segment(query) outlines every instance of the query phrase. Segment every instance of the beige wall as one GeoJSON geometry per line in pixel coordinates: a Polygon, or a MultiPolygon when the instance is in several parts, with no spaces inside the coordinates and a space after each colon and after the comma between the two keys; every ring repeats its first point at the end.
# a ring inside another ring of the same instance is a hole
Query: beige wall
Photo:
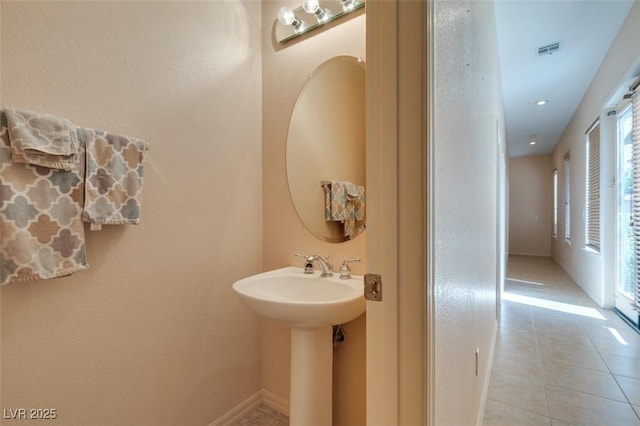
{"type": "MultiPolygon", "coordinates": [[[[571,151],[571,245],[560,237],[552,242],[552,256],[595,301],[602,306],[609,307],[613,304],[611,283],[615,282],[613,266],[615,247],[615,238],[613,226],[615,222],[615,185],[610,184],[616,174],[615,155],[611,151],[615,145],[615,138],[612,128],[611,118],[607,118],[605,109],[614,105],[628,87],[634,76],[640,75],[640,3],[635,1],[618,35],[614,41],[552,155],[552,167],[558,169],[560,182],[564,182],[564,155],[571,151]],[[585,132],[599,115],[601,120],[602,127],[612,129],[610,134],[601,136],[601,215],[602,230],[601,255],[584,249],[585,241],[585,222],[583,213],[585,204],[585,132]],[[616,95],[618,89],[624,90],[616,95]]],[[[559,235],[564,235],[564,193],[561,189],[559,200],[559,235]]]]}
{"type": "Polygon", "coordinates": [[[553,211],[553,182],[550,154],[537,156],[509,158],[509,253],[519,255],[550,256],[551,252],[552,221],[553,211]]]}
{"type": "MultiPolygon", "coordinates": [[[[360,11],[357,16],[337,26],[329,25],[330,31],[321,30],[282,46],[273,40],[273,26],[279,8],[283,6],[298,7],[299,1],[263,1],[263,153],[264,241],[264,269],[268,270],[288,265],[301,265],[301,259],[293,257],[296,252],[329,255],[336,270],[344,259],[350,257],[360,257],[364,263],[353,265],[353,273],[361,274],[365,271],[366,243],[366,232],[350,242],[335,244],[323,242],[306,230],[296,213],[288,191],[285,160],[285,151],[289,119],[299,91],[310,73],[320,64],[333,56],[346,55],[365,58],[365,15],[360,11]]],[[[365,413],[365,322],[363,316],[345,326],[347,341],[334,352],[334,425],[363,425],[365,413]]],[[[270,321],[263,321],[263,387],[285,401],[289,399],[289,331],[287,327],[270,321]]]]}
{"type": "Polygon", "coordinates": [[[497,211],[498,135],[504,140],[504,123],[493,4],[488,2],[459,2],[437,1],[435,5],[435,91],[434,190],[433,203],[434,225],[433,246],[435,263],[433,269],[435,284],[435,424],[439,426],[477,425],[481,422],[489,377],[492,353],[497,325],[496,318],[497,211]],[[479,347],[479,375],[475,376],[475,352],[479,347]]]}
{"type": "MultiPolygon", "coordinates": [[[[3,381],[2,368],[2,293],[0,290],[0,405],[2,405],[2,385],[3,381]]],[[[2,12],[2,2],[0,2],[0,51],[1,53],[2,39],[2,18],[1,20],[2,12]]],[[[0,82],[2,78],[2,56],[0,52],[0,82]]],[[[0,83],[0,106],[2,106],[2,87],[0,83]]]]}
{"type": "Polygon", "coordinates": [[[236,279],[262,270],[261,93],[261,3],[252,1],[167,2],[2,2],[2,34],[2,107],[12,106],[48,111],[68,118],[75,123],[141,137],[152,144],[146,164],[142,222],[139,226],[107,226],[102,232],[86,232],[90,269],[67,278],[2,287],[2,407],[56,408],[60,425],[206,425],[261,389],[261,323],[235,297],[230,286],[236,279]]]}

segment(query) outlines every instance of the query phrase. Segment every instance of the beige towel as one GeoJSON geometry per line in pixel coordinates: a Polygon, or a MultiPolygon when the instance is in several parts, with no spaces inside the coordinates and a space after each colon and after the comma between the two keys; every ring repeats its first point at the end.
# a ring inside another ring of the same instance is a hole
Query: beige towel
{"type": "Polygon", "coordinates": [[[148,148],[147,143],[139,139],[117,135],[100,130],[84,129],[86,137],[86,171],[84,212],[83,217],[84,221],[93,225],[114,224],[138,224],[140,220],[141,198],[144,170],[143,164],[145,153],[148,148]]]}
{"type": "Polygon", "coordinates": [[[346,181],[327,180],[322,182],[322,185],[325,190],[325,220],[330,221],[341,221],[344,225],[344,235],[351,238],[364,230],[365,226],[365,188],[346,181]]]}
{"type": "Polygon", "coordinates": [[[75,126],[68,120],[44,113],[15,109],[5,109],[11,148],[12,162],[36,165],[64,170],[77,170],[79,162],[79,149],[75,126]]]}
{"type": "MultiPolygon", "coordinates": [[[[85,246],[84,227],[82,219],[83,193],[83,167],[81,162],[74,171],[45,167],[13,161],[6,113],[0,113],[0,284],[15,283],[65,276],[84,269],[88,268],[85,246]]],[[[82,147],[78,145],[78,154],[83,155],[82,147]]]]}

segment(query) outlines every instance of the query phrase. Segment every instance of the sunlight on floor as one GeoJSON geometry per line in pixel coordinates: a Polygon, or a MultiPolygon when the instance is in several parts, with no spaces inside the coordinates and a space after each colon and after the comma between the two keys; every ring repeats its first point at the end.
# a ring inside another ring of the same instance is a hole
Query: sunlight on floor
{"type": "Polygon", "coordinates": [[[576,305],[558,302],[542,299],[520,295],[504,291],[503,299],[506,300],[531,306],[543,308],[571,314],[579,315],[602,320],[606,320],[606,318],[599,313],[597,309],[576,305]]]}
{"type": "Polygon", "coordinates": [[[517,281],[506,280],[500,322],[501,331],[496,344],[482,426],[567,425],[640,425],[640,336],[612,311],[600,308],[553,260],[534,257],[510,256],[508,268],[517,281]]]}
{"type": "Polygon", "coordinates": [[[619,343],[625,346],[628,346],[628,344],[616,329],[611,327],[604,327],[609,330],[609,331],[616,339],[619,343]]]}

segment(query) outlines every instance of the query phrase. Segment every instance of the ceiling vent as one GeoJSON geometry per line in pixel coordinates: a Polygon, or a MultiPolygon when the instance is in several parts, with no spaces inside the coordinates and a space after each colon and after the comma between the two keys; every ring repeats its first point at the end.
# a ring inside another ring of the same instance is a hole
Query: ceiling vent
{"type": "Polygon", "coordinates": [[[560,44],[561,43],[557,42],[545,46],[539,47],[537,50],[539,56],[547,54],[552,54],[558,52],[560,48],[560,44]]]}

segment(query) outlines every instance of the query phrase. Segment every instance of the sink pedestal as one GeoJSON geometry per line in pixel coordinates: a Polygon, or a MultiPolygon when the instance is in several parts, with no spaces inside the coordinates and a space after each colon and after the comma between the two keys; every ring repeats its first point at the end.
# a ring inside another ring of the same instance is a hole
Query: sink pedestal
{"type": "Polygon", "coordinates": [[[352,275],[351,279],[341,279],[337,276],[322,277],[317,274],[306,274],[301,267],[286,267],[245,278],[235,282],[233,288],[240,300],[256,313],[263,317],[288,324],[291,328],[290,426],[332,426],[332,370],[333,346],[332,341],[333,325],[344,324],[356,318],[365,312],[366,306],[363,291],[363,276],[352,275]]]}
{"type": "Polygon", "coordinates": [[[290,412],[289,425],[294,426],[332,426],[332,363],[333,351],[331,326],[323,326],[309,329],[291,328],[291,363],[290,396],[290,412]]]}

